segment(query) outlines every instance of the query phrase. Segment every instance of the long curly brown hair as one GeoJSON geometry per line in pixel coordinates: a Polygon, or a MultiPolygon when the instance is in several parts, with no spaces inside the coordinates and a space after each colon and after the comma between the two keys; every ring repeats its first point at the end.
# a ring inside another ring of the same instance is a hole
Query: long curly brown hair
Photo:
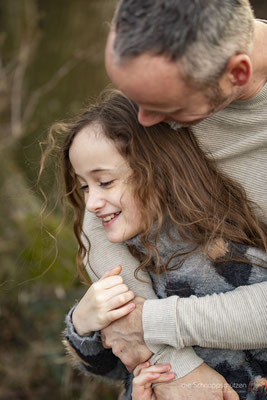
{"type": "MultiPolygon", "coordinates": [[[[135,198],[140,202],[142,217],[146,227],[141,235],[147,254],[138,269],[148,266],[151,261],[153,254],[157,255],[157,268],[160,264],[160,257],[157,251],[157,239],[163,220],[163,216],[167,216],[183,241],[191,243],[212,259],[211,244],[219,239],[254,246],[267,252],[267,225],[258,218],[255,212],[255,205],[249,201],[243,188],[237,183],[218,171],[214,162],[203,153],[190,129],[185,128],[175,131],[166,122],[147,128],[139,124],[137,117],[137,105],[117,90],[108,90],[101,95],[97,103],[68,123],[57,123],[51,127],[48,137],[48,146],[42,157],[40,175],[42,173],[47,157],[56,149],[59,154],[65,185],[65,195],[74,209],[74,230],[79,246],[77,257],[77,265],[80,273],[84,278],[83,261],[86,255],[82,226],[85,206],[78,182],[69,159],[69,150],[76,134],[85,127],[96,123],[100,125],[106,137],[113,141],[118,151],[127,161],[132,170],[131,183],[135,198]],[[58,138],[63,139],[63,143],[59,144],[58,138]]],[[[182,255],[187,256],[189,252],[182,255]]]]}

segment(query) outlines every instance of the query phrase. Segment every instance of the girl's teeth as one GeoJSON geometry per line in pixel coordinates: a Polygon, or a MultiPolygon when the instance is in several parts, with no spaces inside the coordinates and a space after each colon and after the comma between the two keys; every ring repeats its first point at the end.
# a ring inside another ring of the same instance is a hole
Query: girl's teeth
{"type": "Polygon", "coordinates": [[[118,212],[119,213],[112,214],[103,218],[103,221],[106,222],[110,221],[112,219],[117,215],[120,213],[118,212]]]}
{"type": "Polygon", "coordinates": [[[104,223],[105,222],[107,222],[114,218],[115,215],[113,214],[110,215],[103,218],[104,223]]]}

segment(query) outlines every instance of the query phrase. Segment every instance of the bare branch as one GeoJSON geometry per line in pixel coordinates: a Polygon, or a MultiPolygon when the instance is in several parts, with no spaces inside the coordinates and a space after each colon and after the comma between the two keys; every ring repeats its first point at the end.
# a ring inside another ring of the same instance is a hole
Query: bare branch
{"type": "Polygon", "coordinates": [[[15,69],[14,77],[11,90],[11,134],[13,138],[17,138],[21,136],[22,131],[21,116],[21,108],[23,85],[25,72],[28,64],[29,57],[30,51],[30,47],[28,43],[22,43],[18,56],[18,61],[17,65],[15,69]]]}
{"type": "MultiPolygon", "coordinates": [[[[20,47],[16,58],[14,57],[15,62],[13,79],[11,80],[10,101],[10,113],[11,135],[12,139],[17,139],[23,134],[22,113],[22,108],[23,90],[25,74],[31,58],[34,53],[40,38],[40,34],[38,26],[39,16],[34,0],[28,0],[23,3],[23,13],[25,20],[25,29],[20,42],[20,47]]],[[[12,69],[13,61],[7,66],[12,69]]]]}
{"type": "Polygon", "coordinates": [[[27,124],[33,114],[40,99],[44,95],[54,89],[61,80],[83,60],[84,60],[90,56],[91,58],[92,51],[94,48],[92,44],[89,48],[82,50],[78,51],[74,56],[61,66],[51,78],[51,79],[42,86],[35,90],[32,94],[25,108],[23,116],[23,124],[27,124]]]}

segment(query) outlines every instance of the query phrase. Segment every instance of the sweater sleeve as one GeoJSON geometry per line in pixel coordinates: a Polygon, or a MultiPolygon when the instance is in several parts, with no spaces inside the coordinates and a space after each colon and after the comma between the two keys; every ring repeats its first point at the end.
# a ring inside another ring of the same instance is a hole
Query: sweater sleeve
{"type": "Polygon", "coordinates": [[[67,351],[71,358],[73,364],[85,373],[99,376],[113,380],[125,380],[129,374],[127,370],[120,360],[112,353],[111,349],[105,349],[102,345],[100,334],[100,332],[94,332],[90,337],[81,337],[75,330],[72,320],[72,314],[75,308],[74,306],[67,315],[65,320],[66,324],[66,329],[64,333],[65,338],[63,343],[67,351]]]}
{"type": "Polygon", "coordinates": [[[145,334],[145,342],[151,351],[160,344],[167,344],[177,349],[181,349],[187,346],[197,345],[203,347],[233,349],[233,350],[263,348],[267,347],[267,340],[266,331],[267,325],[266,320],[267,298],[267,281],[247,286],[241,286],[229,292],[209,295],[200,298],[193,296],[186,298],[181,298],[174,296],[158,300],[146,300],[144,304],[143,313],[143,326],[145,334]],[[164,333],[158,329],[158,325],[165,326],[164,333]],[[220,318],[214,318],[215,315],[220,318]]]}
{"type": "MultiPolygon", "coordinates": [[[[118,265],[122,265],[122,270],[121,275],[124,281],[130,289],[134,291],[135,295],[143,297],[147,299],[158,299],[153,289],[149,274],[141,270],[138,276],[142,281],[135,279],[134,272],[140,263],[130,254],[126,245],[122,243],[110,243],[107,239],[100,221],[93,214],[86,212],[84,220],[83,229],[90,241],[91,247],[89,255],[89,260],[90,266],[86,261],[86,268],[90,278],[93,282],[99,279],[103,275],[105,271],[110,269],[118,265]]],[[[152,364],[169,362],[172,366],[172,371],[176,373],[177,379],[184,376],[203,363],[203,361],[195,352],[191,347],[187,347],[180,350],[165,345],[165,344],[154,345],[154,354],[150,360],[152,364]]],[[[88,247],[87,241],[84,241],[85,245],[88,247]]]]}

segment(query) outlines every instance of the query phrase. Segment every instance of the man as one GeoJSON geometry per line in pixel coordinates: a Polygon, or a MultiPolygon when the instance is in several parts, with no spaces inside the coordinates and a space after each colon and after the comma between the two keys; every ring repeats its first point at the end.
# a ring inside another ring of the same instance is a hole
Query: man
{"type": "MultiPolygon", "coordinates": [[[[139,121],[146,127],[163,121],[191,127],[200,144],[216,161],[218,166],[232,178],[243,185],[249,198],[259,206],[258,212],[259,218],[267,218],[267,90],[266,84],[267,72],[267,25],[254,19],[248,0],[122,0],[118,5],[106,47],[106,69],[113,83],[139,105],[139,121]]],[[[139,301],[134,312],[120,322],[114,323],[103,332],[103,342],[132,370],[135,364],[142,361],[138,354],[152,355],[150,351],[156,354],[165,342],[173,347],[179,327],[184,331],[184,343],[176,353],[166,347],[156,360],[170,361],[178,379],[172,383],[155,387],[155,393],[161,399],[237,399],[236,395],[230,390],[224,390],[223,380],[197,358],[190,346],[196,343],[203,346],[203,340],[208,334],[211,339],[207,340],[206,347],[211,346],[213,336],[227,346],[227,333],[233,346],[252,345],[253,340],[262,347],[267,345],[263,327],[264,304],[266,308],[266,283],[239,289],[227,294],[200,299],[170,299],[139,301]],[[172,325],[167,337],[160,343],[159,324],[172,325]],[[212,326],[203,326],[200,315],[212,322],[214,312],[222,317],[212,326]],[[247,330],[243,331],[244,318],[257,307],[260,312],[251,315],[247,330]],[[169,323],[171,307],[182,318],[169,323]],[[236,337],[233,343],[233,329],[230,322],[234,320],[236,325],[236,337]],[[198,383],[197,395],[192,388],[192,383],[198,383]],[[216,390],[210,390],[211,384],[217,386],[216,390]],[[187,334],[191,339],[186,342],[187,334]],[[224,324],[230,324],[226,330],[224,324]]],[[[133,265],[133,261],[120,253],[120,265],[133,265]]],[[[93,253],[91,261],[92,265],[101,265],[101,258],[93,253]]],[[[153,297],[147,288],[142,288],[142,297],[149,298],[153,297]]],[[[105,252],[120,252],[105,244],[105,252]]],[[[96,234],[92,240],[104,243],[96,234]]]]}

